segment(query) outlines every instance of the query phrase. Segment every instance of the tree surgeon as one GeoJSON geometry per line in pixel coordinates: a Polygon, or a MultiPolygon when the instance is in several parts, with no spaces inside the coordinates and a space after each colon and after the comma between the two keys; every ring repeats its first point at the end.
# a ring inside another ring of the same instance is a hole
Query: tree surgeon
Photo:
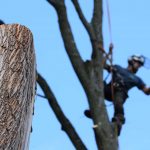
{"type": "MultiPolygon", "coordinates": [[[[115,122],[117,126],[117,133],[119,137],[121,130],[122,126],[125,122],[124,111],[123,105],[128,97],[128,92],[131,88],[136,87],[140,90],[142,90],[146,95],[150,95],[150,87],[147,87],[145,83],[142,80],[142,79],[135,75],[139,69],[141,67],[144,65],[144,61],[145,61],[143,56],[133,55],[128,59],[128,64],[127,68],[124,68],[119,65],[113,65],[113,66],[106,64],[105,65],[104,70],[105,68],[108,72],[112,72],[113,76],[111,81],[108,84],[104,83],[104,91],[105,99],[109,101],[112,101],[114,105],[114,117],[112,118],[112,122],[115,122]]],[[[89,118],[91,118],[90,110],[85,110],[84,114],[89,118]]]]}

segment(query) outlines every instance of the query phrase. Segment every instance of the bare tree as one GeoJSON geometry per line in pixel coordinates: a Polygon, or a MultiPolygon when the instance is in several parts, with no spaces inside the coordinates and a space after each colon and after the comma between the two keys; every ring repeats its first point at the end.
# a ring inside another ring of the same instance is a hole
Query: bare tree
{"type": "Polygon", "coordinates": [[[29,143],[29,137],[31,129],[32,116],[33,112],[33,108],[35,92],[36,74],[35,68],[36,66],[35,61],[35,57],[33,43],[33,39],[31,31],[25,27],[17,24],[11,25],[0,25],[0,149],[7,150],[24,150],[28,149],[29,143]]]}
{"type": "MultiPolygon", "coordinates": [[[[118,142],[113,125],[109,120],[107,112],[104,101],[103,86],[103,62],[104,58],[103,53],[100,47],[103,47],[102,24],[102,13],[103,15],[102,6],[102,0],[94,0],[94,4],[93,15],[91,22],[88,22],[83,13],[77,0],[72,0],[72,2],[80,19],[88,34],[92,47],[92,54],[90,60],[84,61],[80,55],[80,51],[77,47],[71,29],[68,19],[66,9],[65,0],[47,0],[49,4],[53,6],[58,16],[58,22],[60,29],[61,34],[63,39],[66,51],[70,59],[72,65],[82,85],[87,97],[93,120],[95,137],[98,149],[101,150],[118,150],[118,142]]],[[[72,138],[80,142],[81,147],[76,145],[80,143],[72,142],[77,149],[86,149],[83,143],[79,137],[75,135],[71,137],[70,134],[75,133],[71,124],[68,126],[67,120],[65,120],[66,124],[63,123],[65,117],[60,109],[62,108],[55,107],[52,103],[51,105],[57,117],[68,135],[72,141],[72,138]]],[[[56,100],[50,89],[45,85],[46,81],[40,76],[39,77],[38,82],[43,90],[47,99],[50,101],[53,100],[56,102],[56,100]]]]}

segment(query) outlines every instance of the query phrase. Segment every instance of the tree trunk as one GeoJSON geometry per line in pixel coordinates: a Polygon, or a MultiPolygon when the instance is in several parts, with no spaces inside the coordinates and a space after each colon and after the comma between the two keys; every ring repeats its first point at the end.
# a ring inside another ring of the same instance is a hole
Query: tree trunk
{"type": "Polygon", "coordinates": [[[93,16],[90,23],[85,18],[83,13],[77,0],[72,0],[80,19],[88,33],[92,47],[92,53],[91,60],[86,60],[88,61],[84,62],[77,47],[71,28],[68,18],[67,14],[67,10],[65,2],[65,0],[59,1],[61,0],[47,0],[55,9],[57,13],[60,30],[66,51],[69,57],[73,67],[84,89],[87,96],[91,113],[91,114],[93,121],[94,132],[98,150],[117,150],[118,148],[118,139],[115,131],[115,127],[109,120],[107,112],[104,101],[103,82],[103,59],[104,59],[102,51],[99,49],[99,45],[103,46],[102,25],[102,0],[94,0],[94,3],[93,16]]]}
{"type": "Polygon", "coordinates": [[[31,31],[25,27],[17,24],[11,25],[0,25],[0,149],[7,150],[25,150],[29,148],[29,137],[31,129],[32,116],[33,112],[33,108],[35,92],[36,75],[35,66],[36,68],[35,61],[35,56],[33,44],[33,39],[31,31]]]}

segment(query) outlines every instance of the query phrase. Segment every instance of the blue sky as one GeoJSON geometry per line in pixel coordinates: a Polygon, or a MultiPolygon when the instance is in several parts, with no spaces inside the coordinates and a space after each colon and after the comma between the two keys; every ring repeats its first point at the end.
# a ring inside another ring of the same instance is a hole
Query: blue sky
{"type": "MultiPolygon", "coordinates": [[[[54,93],[63,111],[73,124],[89,150],[96,150],[96,146],[92,126],[92,121],[83,116],[83,111],[88,108],[87,100],[83,90],[73,70],[64,48],[63,42],[60,34],[55,10],[44,0],[12,0],[14,1],[6,0],[1,1],[0,18],[7,23],[18,23],[27,26],[32,31],[34,39],[34,44],[36,52],[37,64],[38,71],[46,78],[54,93]]],[[[149,0],[145,0],[141,1],[137,0],[128,1],[130,0],[114,1],[110,0],[111,24],[114,49],[113,57],[114,59],[114,64],[119,64],[126,68],[127,64],[127,58],[133,54],[142,54],[150,58],[149,46],[150,36],[150,19],[149,21],[150,12],[149,8],[150,4],[149,0]]],[[[119,138],[120,145],[120,150],[148,150],[150,139],[150,116],[149,118],[150,110],[150,97],[143,94],[142,92],[135,88],[129,92],[129,98],[125,104],[126,123],[123,128],[121,136],[119,138]]],[[[52,110],[49,106],[46,100],[38,97],[36,97],[35,108],[35,113],[33,117],[33,130],[30,141],[30,150],[74,150],[74,148],[66,134],[61,129],[61,127],[52,110]]],[[[91,48],[87,34],[84,29],[77,16],[70,0],[66,0],[68,11],[68,15],[76,41],[82,57],[86,59],[90,58],[91,48]]],[[[104,45],[105,49],[108,49],[110,38],[108,30],[108,20],[106,12],[106,3],[104,0],[104,12],[103,25],[104,45]]],[[[93,5],[92,0],[79,0],[80,3],[88,20],[90,20],[92,13],[92,7],[93,5]]],[[[143,68],[137,73],[144,81],[148,85],[150,85],[150,70],[143,68]]],[[[107,108],[111,119],[113,112],[113,107],[107,103],[108,107],[107,108]]],[[[38,88],[38,93],[42,94],[42,91],[38,88]]]]}

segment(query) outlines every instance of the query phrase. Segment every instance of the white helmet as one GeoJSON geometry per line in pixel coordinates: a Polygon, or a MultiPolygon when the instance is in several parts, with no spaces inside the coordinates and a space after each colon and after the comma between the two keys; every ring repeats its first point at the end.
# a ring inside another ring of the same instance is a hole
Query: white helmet
{"type": "Polygon", "coordinates": [[[128,58],[128,63],[132,65],[132,62],[135,61],[139,62],[143,67],[145,61],[145,57],[141,55],[133,55],[128,58]]]}

